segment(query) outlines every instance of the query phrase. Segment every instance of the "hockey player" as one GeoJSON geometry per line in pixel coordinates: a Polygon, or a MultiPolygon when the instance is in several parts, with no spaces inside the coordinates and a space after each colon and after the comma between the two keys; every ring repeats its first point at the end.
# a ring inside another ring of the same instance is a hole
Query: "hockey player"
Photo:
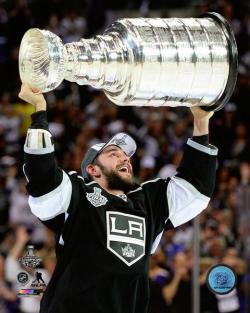
{"type": "Polygon", "coordinates": [[[148,181],[136,186],[133,182],[133,172],[130,159],[136,150],[136,143],[128,134],[119,133],[105,143],[95,145],[89,148],[82,163],[82,176],[78,176],[76,172],[67,172],[56,166],[54,159],[54,146],[51,134],[48,130],[48,123],[46,115],[46,103],[43,95],[33,92],[29,86],[23,84],[19,97],[35,106],[36,111],[32,116],[32,124],[28,131],[24,149],[25,155],[24,172],[28,182],[29,202],[32,211],[44,224],[55,232],[57,240],[57,263],[54,273],[41,302],[40,313],[146,313],[149,295],[148,276],[150,257],[159,243],[164,230],[170,227],[177,227],[195,217],[207,207],[214,188],[215,180],[217,148],[208,143],[209,120],[213,113],[206,112],[197,107],[191,109],[194,118],[193,137],[187,141],[184,151],[183,158],[175,176],[168,178],[148,181]]]}

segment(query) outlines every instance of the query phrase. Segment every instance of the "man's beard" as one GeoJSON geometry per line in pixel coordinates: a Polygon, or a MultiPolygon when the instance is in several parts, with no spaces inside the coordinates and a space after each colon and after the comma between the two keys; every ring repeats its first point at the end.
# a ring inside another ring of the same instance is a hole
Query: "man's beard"
{"type": "Polygon", "coordinates": [[[114,170],[108,170],[99,162],[98,161],[98,165],[102,171],[105,176],[107,180],[109,190],[110,189],[121,190],[125,193],[126,193],[133,189],[134,187],[134,182],[132,176],[127,178],[125,178],[120,175],[119,176],[119,172],[114,170]]]}

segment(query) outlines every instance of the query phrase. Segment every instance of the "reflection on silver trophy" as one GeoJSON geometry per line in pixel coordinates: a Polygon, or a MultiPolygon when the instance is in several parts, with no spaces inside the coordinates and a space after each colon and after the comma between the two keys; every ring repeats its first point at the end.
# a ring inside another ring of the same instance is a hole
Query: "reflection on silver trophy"
{"type": "Polygon", "coordinates": [[[47,92],[56,88],[64,79],[82,85],[90,85],[94,88],[102,88],[111,101],[119,105],[152,106],[201,106],[207,110],[219,110],[229,99],[235,86],[237,74],[237,49],[235,39],[229,23],[220,15],[216,13],[208,13],[199,18],[147,18],[121,19],[115,22],[107,29],[103,35],[70,43],[64,45],[58,36],[48,31],[35,28],[27,31],[22,39],[19,56],[19,68],[21,80],[42,92],[47,92]]]}

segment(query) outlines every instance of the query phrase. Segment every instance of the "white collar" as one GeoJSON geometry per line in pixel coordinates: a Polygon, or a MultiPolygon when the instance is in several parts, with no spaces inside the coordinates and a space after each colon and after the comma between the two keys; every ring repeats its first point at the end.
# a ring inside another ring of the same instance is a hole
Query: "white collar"
{"type": "Polygon", "coordinates": [[[126,202],[127,202],[127,196],[124,194],[120,194],[116,196],[122,199],[126,202]]]}

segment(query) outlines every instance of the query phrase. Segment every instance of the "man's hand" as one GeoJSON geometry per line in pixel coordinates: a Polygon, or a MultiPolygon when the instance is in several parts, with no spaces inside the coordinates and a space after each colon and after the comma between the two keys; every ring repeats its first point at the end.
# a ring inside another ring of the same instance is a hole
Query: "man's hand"
{"type": "Polygon", "coordinates": [[[199,107],[192,107],[190,109],[193,115],[194,119],[194,125],[193,132],[193,136],[200,136],[205,135],[209,133],[209,119],[213,116],[214,112],[213,111],[209,112],[207,112],[203,110],[199,107]]]}
{"type": "Polygon", "coordinates": [[[26,84],[22,84],[20,94],[19,92],[19,97],[25,101],[35,106],[37,112],[38,111],[46,110],[46,102],[44,97],[43,94],[37,92],[39,92],[40,91],[31,88],[30,86],[26,84]]]}

